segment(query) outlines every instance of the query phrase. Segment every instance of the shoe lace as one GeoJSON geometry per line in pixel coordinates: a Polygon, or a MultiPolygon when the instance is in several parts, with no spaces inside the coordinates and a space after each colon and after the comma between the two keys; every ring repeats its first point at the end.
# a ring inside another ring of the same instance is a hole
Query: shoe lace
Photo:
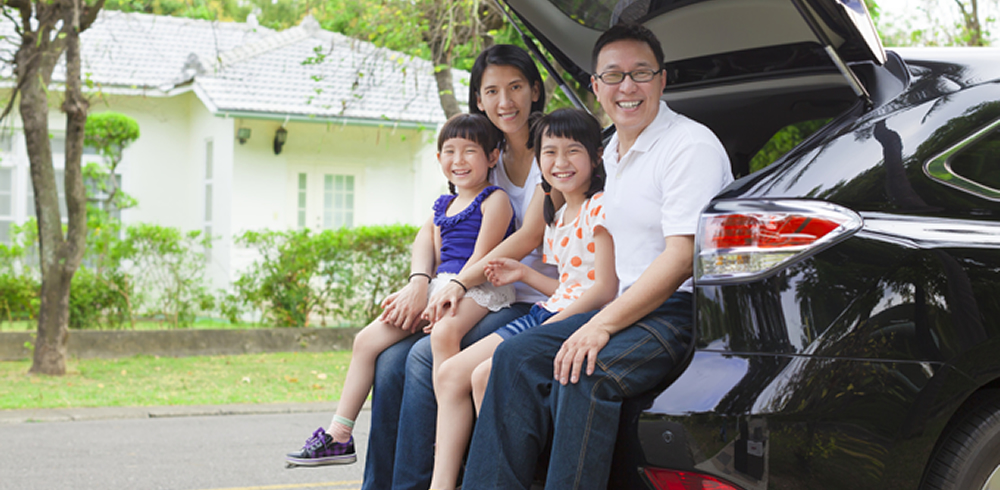
{"type": "Polygon", "coordinates": [[[323,428],[318,428],[306,442],[303,449],[309,450],[313,450],[324,446],[326,442],[326,433],[323,428]]]}

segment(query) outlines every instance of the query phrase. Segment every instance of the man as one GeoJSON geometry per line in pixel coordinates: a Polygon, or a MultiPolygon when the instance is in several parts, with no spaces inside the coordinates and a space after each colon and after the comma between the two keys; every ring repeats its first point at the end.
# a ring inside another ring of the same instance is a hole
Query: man
{"type": "Polygon", "coordinates": [[[606,488],[622,400],[654,388],[685,354],[691,339],[692,307],[691,280],[695,232],[700,211],[733,178],[724,148],[709,129],[670,110],[659,98],[666,84],[661,46],[651,31],[639,25],[616,25],[599,37],[593,52],[592,90],[618,130],[603,153],[607,177],[605,192],[606,223],[615,243],[616,266],[620,281],[619,296],[605,308],[528,331],[501,344],[494,356],[492,375],[472,441],[463,488],[529,489],[536,465],[550,430],[554,438],[545,488],[606,488]]]}

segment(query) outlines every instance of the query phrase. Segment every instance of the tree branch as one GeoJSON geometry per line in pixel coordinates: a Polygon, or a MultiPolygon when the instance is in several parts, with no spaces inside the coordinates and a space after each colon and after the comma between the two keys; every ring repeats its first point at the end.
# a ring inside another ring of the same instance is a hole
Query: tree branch
{"type": "Polygon", "coordinates": [[[98,0],[94,5],[85,7],[83,14],[80,19],[80,32],[82,32],[89,28],[96,19],[99,13],[103,8],[106,0],[98,0]]]}
{"type": "Polygon", "coordinates": [[[11,112],[20,90],[23,85],[24,81],[23,79],[20,79],[11,94],[10,100],[9,100],[7,105],[4,109],[2,113],[0,113],[0,121],[3,121],[11,112]]]}
{"type": "MultiPolygon", "coordinates": [[[[0,11],[4,17],[11,21],[14,26],[15,30],[19,36],[22,36],[23,34],[20,24],[17,21],[10,13],[9,9],[0,9],[0,11]]],[[[29,9],[31,4],[28,4],[29,9]]]]}

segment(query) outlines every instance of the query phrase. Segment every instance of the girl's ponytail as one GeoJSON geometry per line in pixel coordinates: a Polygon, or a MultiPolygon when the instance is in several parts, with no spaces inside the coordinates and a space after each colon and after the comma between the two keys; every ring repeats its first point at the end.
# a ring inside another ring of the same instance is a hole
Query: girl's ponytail
{"type": "MultiPolygon", "coordinates": [[[[534,112],[529,115],[528,121],[531,134],[527,147],[534,150],[536,162],[540,163],[541,157],[541,139],[546,128],[547,116],[540,112],[534,112]]],[[[543,215],[546,225],[552,226],[555,218],[555,209],[554,204],[550,195],[551,189],[551,184],[547,182],[543,175],[541,185],[544,192],[545,192],[543,210],[543,215]]]]}
{"type": "Polygon", "coordinates": [[[543,216],[546,224],[550,226],[553,225],[555,217],[555,209],[554,204],[550,195],[551,189],[551,185],[543,177],[542,179],[541,185],[544,192],[543,216]]]}

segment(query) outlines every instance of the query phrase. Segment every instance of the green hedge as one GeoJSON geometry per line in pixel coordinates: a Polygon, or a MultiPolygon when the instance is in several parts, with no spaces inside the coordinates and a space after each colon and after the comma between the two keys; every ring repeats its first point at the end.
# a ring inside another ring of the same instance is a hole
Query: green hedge
{"type": "MultiPolygon", "coordinates": [[[[278,326],[340,325],[363,326],[378,316],[380,299],[404,285],[409,267],[410,246],[419,228],[406,225],[360,227],[331,231],[246,232],[235,241],[258,252],[260,257],[236,279],[230,291],[211,292],[206,274],[204,250],[209,243],[198,231],[185,233],[173,228],[147,224],[130,225],[121,234],[116,223],[99,217],[91,221],[85,260],[72,279],[69,328],[129,328],[139,319],[160,321],[175,328],[190,326],[198,316],[222,316],[237,324],[250,315],[263,323],[278,326]]],[[[0,248],[5,267],[0,265],[0,322],[31,320],[38,314],[40,284],[30,264],[32,250],[30,246],[0,248]],[[25,266],[11,267],[14,260],[25,266]]],[[[31,223],[18,230],[18,240],[31,242],[31,223]]]]}
{"type": "Polygon", "coordinates": [[[347,325],[365,325],[379,315],[381,298],[404,285],[409,266],[409,248],[419,228],[407,225],[360,227],[315,233],[308,230],[283,232],[271,231],[246,233],[237,239],[237,243],[257,250],[260,257],[234,282],[233,289],[222,303],[222,311],[232,322],[249,312],[260,315],[265,321],[278,326],[307,326],[317,317],[324,326],[328,320],[347,325]]]}
{"type": "Polygon", "coordinates": [[[40,283],[29,275],[17,275],[10,273],[0,274],[0,325],[5,321],[10,322],[34,319],[40,304],[40,283]]]}

